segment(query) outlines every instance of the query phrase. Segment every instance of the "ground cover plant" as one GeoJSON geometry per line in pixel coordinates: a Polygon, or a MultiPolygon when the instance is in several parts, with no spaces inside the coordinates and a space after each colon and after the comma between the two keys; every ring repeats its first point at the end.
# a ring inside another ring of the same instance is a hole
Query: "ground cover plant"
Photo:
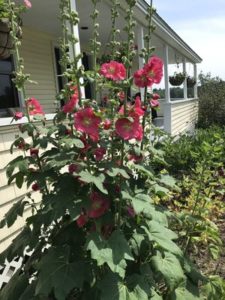
{"type": "MultiPolygon", "coordinates": [[[[8,8],[11,16],[12,34],[16,48],[15,55],[18,68],[15,79],[16,86],[23,93],[25,100],[25,110],[14,114],[15,121],[26,115],[28,122],[19,126],[21,134],[13,143],[11,151],[18,147],[22,153],[7,166],[9,184],[14,181],[20,189],[24,184],[32,190],[23,198],[17,201],[1,221],[0,226],[11,227],[27,208],[31,209],[32,215],[27,218],[25,226],[12,243],[0,256],[0,263],[24,255],[24,248],[32,253],[0,293],[0,299],[15,300],[45,300],[100,299],[125,300],[166,299],[170,300],[217,299],[224,296],[223,281],[215,281],[199,272],[191,259],[190,251],[193,241],[193,228],[197,227],[194,213],[192,222],[179,216],[171,205],[165,205],[164,199],[167,195],[180,193],[181,189],[174,178],[169,175],[170,165],[166,160],[166,151],[151,142],[153,127],[151,123],[151,107],[156,103],[147,99],[147,89],[160,82],[163,74],[163,63],[154,53],[151,44],[151,35],[153,30],[152,17],[155,12],[151,4],[147,15],[148,27],[144,49],[138,49],[144,61],[144,67],[131,74],[131,68],[136,52],[131,50],[134,44],[134,12],[135,0],[126,0],[127,7],[125,19],[127,24],[124,29],[127,34],[127,40],[123,44],[124,54],[119,62],[115,60],[120,44],[117,39],[118,31],[116,24],[118,15],[119,0],[112,1],[112,38],[109,44],[112,56],[110,61],[98,66],[97,61],[101,45],[99,41],[98,6],[99,0],[92,0],[93,37],[91,44],[93,59],[93,70],[85,72],[80,63],[81,55],[75,51],[67,52],[78,42],[68,28],[78,25],[79,19],[77,12],[71,10],[70,1],[60,0],[61,19],[63,28],[61,44],[63,75],[67,83],[58,98],[64,100],[64,105],[55,116],[53,125],[46,124],[43,110],[38,100],[25,93],[24,84],[29,79],[29,75],[25,74],[18,48],[20,42],[16,35],[16,31],[14,3],[8,0],[8,8]],[[137,97],[133,103],[129,103],[129,90],[132,84],[144,89],[144,100],[137,97]],[[88,82],[93,86],[93,99],[84,99],[82,95],[83,85],[88,82]],[[99,96],[105,87],[109,92],[104,108],[100,105],[99,96]],[[35,193],[41,193],[41,203],[35,203],[35,193]],[[185,235],[179,233],[180,228],[184,231],[185,235]]],[[[195,194],[202,189],[198,183],[195,194]]],[[[196,179],[202,171],[196,170],[196,179]]],[[[200,196],[194,195],[196,204],[200,196]]]]}

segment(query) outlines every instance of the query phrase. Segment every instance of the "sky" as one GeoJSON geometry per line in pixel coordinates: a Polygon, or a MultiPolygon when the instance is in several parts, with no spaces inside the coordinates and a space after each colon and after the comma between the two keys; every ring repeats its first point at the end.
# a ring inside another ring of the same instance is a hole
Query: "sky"
{"type": "Polygon", "coordinates": [[[156,8],[158,13],[176,32],[204,61],[198,66],[198,72],[202,71],[206,73],[210,72],[214,76],[218,76],[224,80],[225,80],[225,0],[157,0],[153,0],[153,4],[156,8]]]}

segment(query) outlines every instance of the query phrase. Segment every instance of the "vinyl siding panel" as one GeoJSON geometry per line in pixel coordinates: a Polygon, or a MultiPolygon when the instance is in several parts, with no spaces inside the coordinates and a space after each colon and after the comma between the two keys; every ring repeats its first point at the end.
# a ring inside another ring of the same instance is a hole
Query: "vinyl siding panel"
{"type": "MultiPolygon", "coordinates": [[[[19,155],[23,155],[23,152],[19,150],[14,151],[12,155],[10,152],[10,147],[16,136],[20,135],[18,129],[16,126],[7,126],[3,127],[0,127],[0,221],[16,201],[22,198],[28,191],[25,185],[20,189],[13,183],[8,186],[8,181],[6,175],[6,165],[13,159],[19,155]]],[[[5,227],[0,230],[0,253],[9,246],[12,241],[20,231],[24,225],[27,217],[31,215],[31,211],[28,207],[23,217],[19,217],[12,227],[9,228],[5,227]]],[[[40,201],[40,193],[36,192],[35,195],[35,201],[38,202],[40,201]]],[[[27,142],[31,138],[27,137],[27,142]]]]}
{"type": "Polygon", "coordinates": [[[23,38],[21,48],[21,56],[24,58],[25,72],[31,75],[30,79],[37,82],[37,84],[26,84],[26,93],[28,97],[34,97],[38,99],[42,105],[45,113],[52,113],[55,111],[55,107],[54,103],[56,99],[55,96],[57,92],[56,85],[56,79],[54,65],[54,56],[52,43],[56,38],[46,33],[41,32],[25,27],[23,30],[23,38]]]}
{"type": "Polygon", "coordinates": [[[194,128],[197,121],[198,113],[198,100],[191,100],[187,102],[175,103],[171,103],[171,134],[173,135],[177,135],[183,133],[187,131],[193,131],[194,128]]]}

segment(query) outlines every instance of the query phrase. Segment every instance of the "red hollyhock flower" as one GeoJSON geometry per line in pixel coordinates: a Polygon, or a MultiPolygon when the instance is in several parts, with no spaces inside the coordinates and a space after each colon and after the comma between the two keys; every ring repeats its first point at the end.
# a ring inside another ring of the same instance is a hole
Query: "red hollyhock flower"
{"type": "Polygon", "coordinates": [[[21,119],[24,115],[23,112],[15,112],[14,117],[14,118],[16,121],[21,119]]]}
{"type": "Polygon", "coordinates": [[[38,155],[39,151],[39,149],[35,148],[31,148],[30,151],[30,155],[34,157],[36,157],[38,155]]]}
{"type": "Polygon", "coordinates": [[[102,147],[98,148],[94,151],[94,155],[97,162],[98,161],[102,160],[102,159],[104,156],[106,152],[106,149],[102,147]]]}
{"type": "Polygon", "coordinates": [[[112,125],[111,120],[107,119],[104,121],[104,122],[103,126],[105,130],[106,130],[110,129],[111,125],[112,125]]]}
{"type": "Polygon", "coordinates": [[[144,69],[140,69],[135,72],[133,78],[134,76],[134,82],[137,87],[143,88],[150,85],[149,79],[146,75],[146,73],[144,69]]]}
{"type": "Polygon", "coordinates": [[[101,65],[100,72],[100,74],[107,78],[108,79],[112,79],[110,80],[117,81],[124,80],[126,77],[126,70],[124,65],[123,64],[116,61],[110,61],[109,63],[105,63],[101,65]]]}
{"type": "Polygon", "coordinates": [[[158,100],[160,97],[160,95],[156,93],[155,92],[152,96],[153,101],[154,100],[158,100]]]}
{"type": "Polygon", "coordinates": [[[88,221],[88,216],[86,214],[82,213],[78,218],[76,221],[77,224],[79,228],[82,228],[88,221]]]}
{"type": "Polygon", "coordinates": [[[103,215],[109,208],[109,200],[104,198],[103,197],[102,195],[96,192],[93,192],[90,197],[91,201],[91,206],[88,212],[88,216],[91,218],[97,218],[103,215]]]}
{"type": "Polygon", "coordinates": [[[115,124],[116,132],[119,136],[125,140],[129,140],[135,138],[139,140],[142,139],[143,134],[141,125],[139,123],[139,119],[137,118],[133,119],[133,121],[128,119],[129,118],[121,118],[117,120],[115,124]]]}
{"type": "Polygon", "coordinates": [[[35,191],[39,191],[40,189],[39,185],[37,184],[39,183],[34,183],[32,186],[32,190],[35,191]]]}
{"type": "Polygon", "coordinates": [[[76,172],[76,174],[79,170],[79,166],[75,164],[71,164],[68,166],[68,170],[70,174],[74,174],[72,173],[76,172]]]}
{"type": "Polygon", "coordinates": [[[88,107],[86,108],[81,110],[75,113],[74,120],[74,125],[77,130],[85,133],[90,136],[91,139],[96,142],[97,141],[99,140],[99,126],[101,122],[101,118],[96,116],[92,108],[88,107]]]}
{"type": "Polygon", "coordinates": [[[37,99],[33,98],[31,98],[26,101],[26,104],[28,108],[29,114],[32,115],[40,114],[44,115],[44,113],[42,107],[37,99]]]}
{"type": "Polygon", "coordinates": [[[161,59],[156,56],[154,56],[150,58],[147,64],[146,63],[143,69],[149,81],[149,84],[146,86],[152,86],[153,83],[157,83],[156,84],[160,83],[161,80],[163,76],[163,63],[161,59]]]}

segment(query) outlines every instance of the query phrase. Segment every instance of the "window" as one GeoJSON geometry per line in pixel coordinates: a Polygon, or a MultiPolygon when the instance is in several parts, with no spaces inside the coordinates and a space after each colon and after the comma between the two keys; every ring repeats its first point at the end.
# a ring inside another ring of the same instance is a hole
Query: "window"
{"type": "Polygon", "coordinates": [[[19,107],[19,101],[18,94],[16,90],[15,86],[12,81],[12,77],[13,77],[12,73],[14,69],[14,66],[12,57],[9,58],[4,60],[0,60],[0,117],[6,117],[12,115],[11,111],[13,111],[13,108],[19,107]]]}

